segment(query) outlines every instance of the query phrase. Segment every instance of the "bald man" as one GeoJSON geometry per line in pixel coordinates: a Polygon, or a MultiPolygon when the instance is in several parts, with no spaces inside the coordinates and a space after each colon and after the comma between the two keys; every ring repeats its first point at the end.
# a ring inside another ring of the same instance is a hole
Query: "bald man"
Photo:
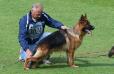
{"type": "Polygon", "coordinates": [[[19,37],[18,35],[19,39],[19,42],[21,47],[19,60],[23,61],[27,58],[31,57],[33,54],[33,52],[36,50],[34,50],[39,41],[50,34],[51,33],[46,33],[44,32],[45,26],[45,25],[53,28],[60,29],[66,29],[67,27],[65,26],[60,22],[52,18],[46,13],[43,11],[43,6],[39,3],[35,3],[37,4],[33,4],[31,9],[30,12],[29,12],[24,16],[20,19],[19,24],[19,37]]]}

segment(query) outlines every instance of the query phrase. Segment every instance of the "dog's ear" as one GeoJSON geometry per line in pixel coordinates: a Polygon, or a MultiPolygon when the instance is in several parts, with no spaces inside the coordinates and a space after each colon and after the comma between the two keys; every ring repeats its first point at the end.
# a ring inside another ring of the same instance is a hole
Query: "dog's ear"
{"type": "Polygon", "coordinates": [[[85,12],[85,17],[87,20],[87,14],[85,12]]]}
{"type": "Polygon", "coordinates": [[[83,21],[84,19],[84,15],[82,14],[80,18],[80,21],[83,21]]]}

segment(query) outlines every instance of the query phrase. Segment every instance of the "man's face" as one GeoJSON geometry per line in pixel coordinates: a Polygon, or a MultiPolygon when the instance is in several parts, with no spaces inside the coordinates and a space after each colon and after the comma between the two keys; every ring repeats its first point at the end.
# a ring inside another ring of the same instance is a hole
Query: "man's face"
{"type": "Polygon", "coordinates": [[[33,8],[32,9],[31,14],[32,12],[32,18],[37,19],[39,19],[41,16],[43,9],[41,6],[37,6],[33,8]]]}

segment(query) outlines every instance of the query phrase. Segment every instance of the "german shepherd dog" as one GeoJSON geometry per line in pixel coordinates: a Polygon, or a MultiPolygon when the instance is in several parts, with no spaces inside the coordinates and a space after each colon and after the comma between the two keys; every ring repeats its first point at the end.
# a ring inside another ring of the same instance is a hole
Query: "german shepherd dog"
{"type": "Polygon", "coordinates": [[[112,46],[112,47],[108,54],[108,57],[112,57],[114,54],[114,46],[112,46]]]}
{"type": "Polygon", "coordinates": [[[67,62],[70,67],[78,67],[78,66],[74,64],[74,55],[75,49],[77,49],[81,44],[83,40],[83,37],[87,34],[91,33],[91,32],[94,28],[95,27],[91,25],[87,18],[86,14],[81,16],[79,21],[73,28],[69,29],[56,31],[51,34],[42,40],[41,40],[36,49],[36,51],[34,55],[30,58],[27,58],[25,61],[24,65],[24,69],[27,70],[30,68],[30,64],[28,63],[32,62],[37,63],[42,60],[48,55],[52,53],[54,51],[58,51],[65,50],[67,54],[67,62]]]}

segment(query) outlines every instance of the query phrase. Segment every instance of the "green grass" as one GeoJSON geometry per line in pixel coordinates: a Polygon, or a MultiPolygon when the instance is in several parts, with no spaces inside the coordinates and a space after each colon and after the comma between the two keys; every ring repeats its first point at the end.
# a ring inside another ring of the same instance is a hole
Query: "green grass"
{"type": "MultiPolygon", "coordinates": [[[[18,53],[19,49],[18,36],[18,24],[19,18],[28,12],[31,7],[32,3],[38,2],[38,0],[0,0],[0,74],[46,74],[46,73],[49,74],[113,74],[114,72],[114,58],[111,58],[111,59],[106,56],[102,56],[104,55],[108,52],[112,45],[114,45],[114,36],[113,38],[114,32],[114,0],[39,0],[43,5],[44,3],[45,12],[46,12],[51,16],[56,19],[62,22],[66,25],[70,27],[72,27],[79,19],[81,15],[87,13],[88,17],[88,18],[91,22],[96,28],[93,32],[93,35],[91,36],[87,35],[85,38],[83,43],[79,49],[77,50],[76,55],[77,59],[74,61],[81,67],[77,68],[69,68],[66,63],[66,57],[65,53],[61,52],[62,53],[55,53],[53,54],[51,60],[56,64],[50,65],[52,66],[44,65],[43,65],[39,68],[28,71],[24,71],[23,68],[23,64],[18,62],[16,62],[16,60],[19,54],[18,53]]],[[[55,30],[47,27],[45,31],[49,31],[53,32],[55,30]]]]}

